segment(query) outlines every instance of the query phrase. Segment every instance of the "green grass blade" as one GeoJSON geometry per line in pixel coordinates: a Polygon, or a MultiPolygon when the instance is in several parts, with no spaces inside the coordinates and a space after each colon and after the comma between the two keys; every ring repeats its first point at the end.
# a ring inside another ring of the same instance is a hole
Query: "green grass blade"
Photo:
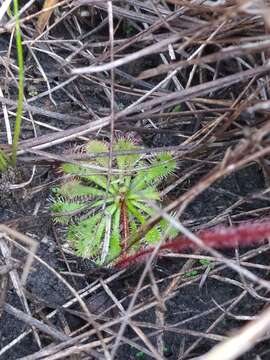
{"type": "Polygon", "coordinates": [[[24,65],[23,52],[22,39],[19,20],[19,15],[18,0],[13,0],[14,8],[14,13],[16,21],[15,25],[16,33],[16,38],[17,56],[19,72],[18,93],[17,109],[16,116],[14,134],[12,148],[12,165],[15,166],[17,158],[17,151],[19,139],[21,128],[22,117],[23,111],[24,89],[24,65]]]}
{"type": "Polygon", "coordinates": [[[0,173],[6,171],[8,167],[9,163],[9,160],[7,156],[3,150],[1,148],[0,151],[0,173]]]}

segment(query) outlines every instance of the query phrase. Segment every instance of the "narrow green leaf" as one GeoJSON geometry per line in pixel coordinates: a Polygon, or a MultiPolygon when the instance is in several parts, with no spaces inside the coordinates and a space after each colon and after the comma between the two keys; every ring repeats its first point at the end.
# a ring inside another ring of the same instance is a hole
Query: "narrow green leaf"
{"type": "Polygon", "coordinates": [[[142,211],[148,215],[151,216],[155,213],[154,209],[149,206],[146,205],[139,201],[133,200],[132,203],[136,208],[142,211]]]}
{"type": "Polygon", "coordinates": [[[104,230],[104,220],[106,219],[101,219],[102,214],[100,213],[95,215],[88,219],[82,220],[76,225],[70,225],[68,233],[68,240],[74,244],[76,251],[79,256],[86,257],[95,257],[100,250],[101,237],[100,235],[102,232],[102,227],[104,230]]]}
{"type": "Polygon", "coordinates": [[[137,177],[136,176],[132,182],[131,189],[142,190],[149,185],[157,185],[163,179],[174,171],[176,167],[176,162],[169,153],[161,153],[152,161],[150,166],[146,169],[141,170],[137,177]]]}
{"type": "MultiPolygon", "coordinates": [[[[138,154],[129,154],[127,155],[118,155],[116,158],[118,168],[122,170],[125,170],[133,168],[138,160],[140,159],[140,155],[138,154]]],[[[112,149],[117,152],[124,151],[138,150],[140,148],[137,146],[129,139],[120,138],[115,144],[112,149]]]]}
{"type": "Polygon", "coordinates": [[[10,161],[5,153],[1,148],[0,151],[0,172],[3,172],[7,170],[9,164],[9,160],[10,161]]]}
{"type": "Polygon", "coordinates": [[[11,161],[14,167],[16,165],[17,157],[17,151],[19,140],[21,129],[23,110],[24,104],[23,106],[24,98],[24,56],[22,36],[20,27],[19,10],[19,4],[18,0],[13,0],[15,20],[16,47],[17,52],[18,68],[19,69],[18,74],[19,81],[18,82],[18,94],[17,107],[14,132],[12,147],[12,156],[11,161]]]}
{"type": "Polygon", "coordinates": [[[90,186],[84,185],[81,184],[80,181],[74,179],[70,181],[65,183],[58,189],[58,193],[63,196],[69,198],[79,197],[84,196],[92,196],[101,197],[106,195],[105,190],[98,189],[90,186]]]}
{"type": "MultiPolygon", "coordinates": [[[[108,145],[104,142],[96,140],[91,140],[86,144],[85,149],[88,154],[99,153],[108,153],[109,149],[108,150],[108,145]]],[[[109,156],[107,155],[103,157],[96,157],[93,162],[103,167],[108,168],[109,162],[109,156]]]]}
{"type": "Polygon", "coordinates": [[[107,206],[111,205],[114,201],[114,199],[112,198],[106,198],[108,199],[104,199],[98,200],[94,202],[90,201],[89,204],[89,209],[94,209],[99,208],[104,206],[108,207],[107,206]]]}
{"type": "Polygon", "coordinates": [[[161,239],[161,234],[159,228],[158,230],[158,226],[155,226],[147,232],[144,239],[147,243],[151,244],[159,242],[161,239]]]}
{"type": "Polygon", "coordinates": [[[141,214],[141,212],[137,210],[131,201],[127,200],[126,202],[127,206],[128,209],[131,214],[142,224],[146,221],[145,217],[141,214]]]}
{"type": "Polygon", "coordinates": [[[151,162],[151,168],[150,166],[149,172],[153,178],[154,181],[157,177],[160,180],[173,173],[173,172],[176,168],[176,162],[173,158],[170,153],[165,152],[160,154],[156,157],[156,159],[151,162]]]}
{"type": "Polygon", "coordinates": [[[121,244],[120,225],[120,208],[117,208],[113,216],[112,223],[112,231],[109,248],[109,256],[107,260],[106,258],[106,261],[110,261],[110,260],[115,258],[120,254],[121,250],[121,244]]]}
{"type": "Polygon", "coordinates": [[[167,233],[168,238],[172,239],[176,237],[179,233],[179,232],[174,226],[170,226],[170,224],[167,220],[163,219],[159,222],[160,230],[161,228],[162,233],[167,233]]]}
{"type": "Polygon", "coordinates": [[[76,216],[81,211],[85,208],[85,204],[81,202],[65,202],[63,199],[59,198],[55,200],[54,201],[50,207],[51,212],[56,214],[55,218],[54,216],[54,221],[57,223],[67,224],[73,216],[76,216]],[[56,215],[59,214],[59,216],[56,215]]]}
{"type": "Polygon", "coordinates": [[[149,187],[144,190],[140,190],[135,192],[130,191],[130,194],[128,194],[128,198],[131,200],[145,201],[146,200],[160,200],[160,196],[158,192],[153,189],[153,187],[149,187]]]}
{"type": "MultiPolygon", "coordinates": [[[[88,168],[74,164],[68,163],[64,163],[61,167],[63,171],[67,174],[73,175],[79,177],[86,180],[86,181],[91,182],[104,189],[105,191],[107,188],[107,177],[103,175],[99,174],[92,174],[97,171],[96,170],[88,168]]],[[[109,185],[108,190],[110,193],[114,193],[115,191],[114,187],[109,185]]]]}

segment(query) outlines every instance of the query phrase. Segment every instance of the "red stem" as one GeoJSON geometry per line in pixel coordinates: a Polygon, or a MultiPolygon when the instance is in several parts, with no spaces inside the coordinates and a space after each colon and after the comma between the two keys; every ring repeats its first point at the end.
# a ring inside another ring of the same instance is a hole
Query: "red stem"
{"type": "Polygon", "coordinates": [[[120,219],[122,227],[121,233],[122,243],[121,245],[123,250],[127,248],[127,240],[129,237],[129,228],[127,211],[127,207],[124,199],[121,202],[121,208],[120,219]]]}
{"type": "MultiPolygon", "coordinates": [[[[246,222],[238,226],[227,227],[218,226],[210,230],[204,230],[200,231],[196,234],[204,243],[206,245],[210,247],[223,249],[228,248],[235,248],[238,246],[242,247],[260,243],[266,238],[270,236],[270,219],[253,222],[246,222]]],[[[158,256],[162,255],[162,251],[169,250],[176,252],[182,252],[188,250],[193,250],[197,248],[196,244],[185,236],[178,236],[173,240],[161,245],[158,256]]],[[[147,257],[150,254],[154,251],[154,247],[148,247],[130,256],[123,257],[117,262],[115,266],[120,269],[125,268],[132,264],[139,262],[143,262],[147,257]]]]}

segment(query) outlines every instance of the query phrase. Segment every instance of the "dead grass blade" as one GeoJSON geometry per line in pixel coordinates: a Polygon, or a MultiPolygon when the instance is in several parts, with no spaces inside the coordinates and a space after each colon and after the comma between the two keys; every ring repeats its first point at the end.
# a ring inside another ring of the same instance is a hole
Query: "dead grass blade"
{"type": "Polygon", "coordinates": [[[256,320],[250,322],[233,336],[218,345],[202,357],[205,360],[214,360],[218,359],[223,360],[233,360],[244,354],[255,345],[258,340],[269,330],[270,326],[270,307],[267,307],[258,317],[256,320]]]}
{"type": "Polygon", "coordinates": [[[45,0],[43,5],[42,12],[39,14],[36,26],[36,31],[39,36],[43,31],[48,23],[49,23],[50,17],[51,17],[54,10],[54,6],[58,3],[58,0],[45,0]]]}
{"type": "Polygon", "coordinates": [[[0,237],[8,242],[18,243],[21,242],[25,245],[30,247],[29,248],[28,255],[24,268],[21,278],[21,283],[23,287],[26,282],[27,278],[27,277],[30,271],[38,245],[36,241],[25,235],[4,225],[0,225],[0,237]]]}

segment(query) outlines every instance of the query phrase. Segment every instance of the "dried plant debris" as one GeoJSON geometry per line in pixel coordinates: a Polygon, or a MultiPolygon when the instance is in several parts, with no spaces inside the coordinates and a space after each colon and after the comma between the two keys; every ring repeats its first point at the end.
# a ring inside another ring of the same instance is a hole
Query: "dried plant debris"
{"type": "MultiPolygon", "coordinates": [[[[211,349],[225,340],[226,351],[215,357],[232,356],[232,342],[238,339],[236,350],[245,359],[269,359],[269,335],[262,330],[268,325],[269,281],[269,156],[270,152],[269,93],[269,4],[261,1],[189,1],[184,0],[107,2],[98,0],[54,1],[20,0],[18,28],[22,38],[24,62],[24,85],[23,114],[16,169],[8,169],[18,100],[19,71],[12,0],[0,4],[0,99],[2,113],[0,147],[0,222],[37,242],[38,247],[23,287],[21,279],[26,257],[19,245],[31,253],[33,249],[20,241],[11,251],[11,266],[19,258],[21,266],[9,269],[5,259],[0,266],[0,359],[78,358],[169,359],[211,358],[211,349]],[[52,188],[55,207],[53,217],[48,205],[48,198],[52,188]],[[175,225],[180,232],[163,236],[168,224],[175,225]],[[129,142],[118,143],[120,133],[122,141],[132,134],[129,142]],[[254,343],[248,338],[246,329],[251,330],[254,343]],[[128,193],[131,184],[140,186],[128,193]],[[79,147],[84,151],[66,151],[79,147]],[[80,224],[86,224],[86,232],[81,229],[80,224]],[[265,307],[266,315],[260,316],[265,307]]],[[[9,234],[8,244],[16,245],[9,234]]]]}

